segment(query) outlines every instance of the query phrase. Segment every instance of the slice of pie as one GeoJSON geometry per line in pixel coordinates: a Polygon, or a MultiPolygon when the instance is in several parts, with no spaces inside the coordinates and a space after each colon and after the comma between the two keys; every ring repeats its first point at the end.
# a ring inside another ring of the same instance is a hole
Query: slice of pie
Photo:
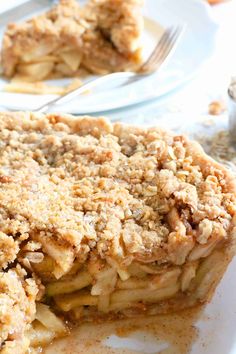
{"type": "Polygon", "coordinates": [[[50,78],[81,76],[81,69],[85,69],[92,73],[103,74],[115,71],[122,71],[135,68],[141,61],[141,35],[143,27],[142,6],[142,0],[90,0],[83,8],[74,0],[61,0],[60,3],[46,13],[22,23],[9,25],[4,35],[2,50],[2,60],[3,74],[9,78],[14,76],[18,79],[35,82],[50,78]]]}
{"type": "Polygon", "coordinates": [[[0,333],[1,353],[25,353],[29,346],[35,347],[47,344],[54,338],[69,333],[65,323],[79,323],[89,320],[114,319],[127,316],[146,315],[171,312],[206,302],[212,295],[234,253],[235,232],[236,188],[235,180],[228,170],[207,156],[199,145],[184,136],[171,134],[157,128],[139,128],[118,123],[113,125],[105,119],[54,114],[10,113],[0,113],[0,240],[0,288],[0,333]]]}

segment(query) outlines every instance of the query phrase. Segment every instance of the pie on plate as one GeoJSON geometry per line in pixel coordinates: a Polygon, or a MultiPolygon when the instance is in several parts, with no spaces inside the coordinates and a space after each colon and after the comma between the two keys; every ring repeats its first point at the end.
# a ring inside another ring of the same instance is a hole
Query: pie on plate
{"type": "Polygon", "coordinates": [[[106,119],[55,114],[18,113],[0,113],[0,139],[1,143],[0,164],[0,237],[1,248],[0,259],[1,272],[0,283],[0,337],[1,353],[25,353],[29,347],[39,347],[48,344],[56,337],[67,335],[69,331],[67,323],[74,324],[86,321],[98,321],[143,315],[173,312],[205,302],[209,300],[234,254],[236,193],[235,180],[228,170],[207,156],[198,144],[181,135],[175,135],[157,128],[142,128],[124,125],[120,123],[112,124],[106,119]]]}
{"type": "MultiPolygon", "coordinates": [[[[143,27],[142,4],[142,0],[90,0],[83,7],[75,0],[62,0],[47,12],[23,23],[15,23],[9,24],[3,38],[2,53],[2,60],[3,76],[14,79],[14,88],[17,81],[36,82],[52,78],[71,77],[85,75],[84,71],[97,74],[104,74],[115,71],[134,70],[141,62],[141,36],[143,27]]],[[[25,89],[29,90],[30,83],[25,89]]]]}

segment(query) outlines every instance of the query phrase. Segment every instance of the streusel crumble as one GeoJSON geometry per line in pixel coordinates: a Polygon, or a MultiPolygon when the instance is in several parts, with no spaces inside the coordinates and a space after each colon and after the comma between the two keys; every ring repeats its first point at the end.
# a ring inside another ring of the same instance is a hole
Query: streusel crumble
{"type": "Polygon", "coordinates": [[[29,345],[36,347],[50,342],[53,338],[68,333],[63,318],[74,322],[147,314],[170,312],[205,302],[212,294],[234,253],[235,225],[235,181],[227,169],[217,163],[205,154],[199,144],[188,140],[185,136],[177,135],[155,128],[139,128],[118,123],[113,125],[103,118],[75,117],[69,115],[20,113],[1,113],[0,118],[0,195],[1,291],[0,310],[1,345],[3,353],[24,353],[29,345]]]}

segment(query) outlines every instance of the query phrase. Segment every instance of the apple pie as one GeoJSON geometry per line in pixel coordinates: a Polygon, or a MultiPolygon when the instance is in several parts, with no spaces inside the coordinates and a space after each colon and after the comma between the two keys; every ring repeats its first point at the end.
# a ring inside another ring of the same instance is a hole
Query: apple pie
{"type": "Polygon", "coordinates": [[[118,123],[112,124],[103,118],[75,117],[69,115],[25,113],[0,113],[0,246],[0,288],[0,337],[1,353],[25,353],[28,348],[46,345],[54,338],[68,334],[67,323],[75,323],[172,312],[206,302],[211,297],[234,253],[235,231],[236,189],[235,180],[228,170],[207,156],[198,144],[181,135],[175,135],[157,128],[139,128],[118,123]]]}
{"type": "Polygon", "coordinates": [[[85,6],[80,6],[76,0],[61,0],[58,4],[47,12],[23,23],[14,23],[9,25],[3,37],[2,56],[2,64],[4,76],[22,81],[35,82],[52,78],[81,76],[85,70],[92,73],[99,74],[134,69],[141,63],[141,36],[143,27],[142,6],[142,0],[89,0],[85,6]]]}

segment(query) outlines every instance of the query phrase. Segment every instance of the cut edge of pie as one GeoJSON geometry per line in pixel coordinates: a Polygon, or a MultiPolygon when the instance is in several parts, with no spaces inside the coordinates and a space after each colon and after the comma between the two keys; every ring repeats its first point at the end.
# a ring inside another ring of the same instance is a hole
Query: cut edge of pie
{"type": "Polygon", "coordinates": [[[9,113],[0,113],[0,241],[1,245],[0,262],[1,270],[0,275],[0,327],[1,353],[24,353],[30,345],[34,347],[46,345],[55,338],[69,333],[64,320],[76,323],[91,320],[104,320],[177,311],[209,301],[235,252],[235,231],[236,188],[235,179],[228,170],[207,156],[198,143],[190,141],[187,137],[173,134],[157,128],[140,128],[119,123],[111,124],[107,119],[54,114],[41,114],[25,112],[9,113]]]}
{"type": "Polygon", "coordinates": [[[23,23],[15,23],[9,24],[3,38],[2,53],[2,63],[3,75],[18,81],[35,82],[52,78],[71,77],[81,76],[81,72],[85,70],[97,74],[104,74],[115,71],[134,70],[142,61],[141,48],[141,36],[143,28],[142,0],[90,0],[84,7],[80,6],[76,0],[60,0],[59,4],[55,6],[47,12],[23,23]]]}

